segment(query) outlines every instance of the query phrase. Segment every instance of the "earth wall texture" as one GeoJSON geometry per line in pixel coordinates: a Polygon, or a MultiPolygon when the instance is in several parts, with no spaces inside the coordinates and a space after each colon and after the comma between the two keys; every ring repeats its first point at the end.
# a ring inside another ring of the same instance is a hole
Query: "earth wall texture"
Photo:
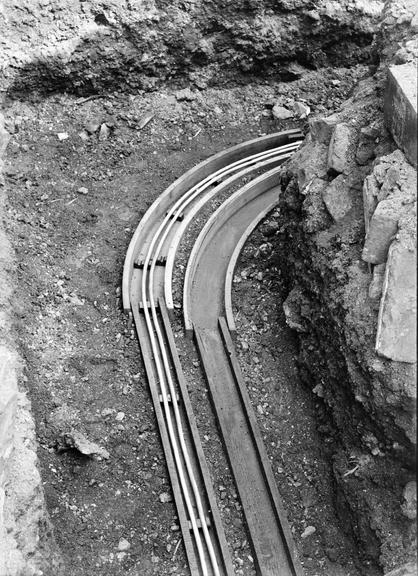
{"type": "Polygon", "coordinates": [[[299,365],[307,383],[318,397],[318,409],[323,418],[324,441],[335,446],[334,469],[342,516],[346,518],[366,553],[387,571],[405,564],[405,575],[416,555],[416,494],[415,471],[416,427],[416,171],[394,141],[386,126],[384,105],[388,65],[416,65],[416,55],[411,48],[417,40],[416,8],[413,2],[387,2],[382,17],[382,32],[376,39],[375,48],[380,51],[381,59],[375,75],[360,82],[349,100],[331,117],[310,119],[306,144],[292,159],[282,185],[280,228],[276,241],[278,267],[285,260],[289,294],[284,306],[288,324],[299,332],[300,346],[299,365]]]}
{"type": "Polygon", "coordinates": [[[253,74],[291,79],[297,77],[300,65],[315,68],[330,65],[346,66],[368,60],[372,41],[383,2],[376,0],[279,0],[235,0],[231,2],[193,0],[189,1],[169,0],[64,0],[57,2],[50,0],[4,0],[0,9],[0,48],[1,58],[0,89],[13,92],[64,90],[83,94],[98,93],[108,89],[151,90],[169,81],[192,82],[199,88],[227,81],[233,82],[253,74]]]}

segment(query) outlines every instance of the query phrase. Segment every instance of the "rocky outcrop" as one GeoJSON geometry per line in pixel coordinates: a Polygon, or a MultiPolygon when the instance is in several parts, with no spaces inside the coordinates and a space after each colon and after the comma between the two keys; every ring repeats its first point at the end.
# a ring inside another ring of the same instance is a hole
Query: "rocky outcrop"
{"type": "Polygon", "coordinates": [[[272,75],[286,79],[298,78],[304,67],[314,68],[330,65],[347,65],[367,60],[378,17],[383,5],[381,1],[322,0],[318,2],[284,1],[277,2],[236,0],[226,3],[219,0],[186,2],[167,0],[156,2],[152,0],[113,0],[101,1],[64,0],[58,3],[51,0],[5,0],[0,11],[1,47],[0,88],[11,92],[33,90],[39,91],[62,90],[84,93],[93,93],[112,88],[130,91],[140,89],[149,90],[168,81],[185,79],[200,88],[226,81],[230,82],[242,75],[255,74],[272,75]]]}
{"type": "MultiPolygon", "coordinates": [[[[325,440],[334,446],[334,467],[338,498],[342,515],[347,519],[366,556],[389,571],[414,559],[417,530],[412,519],[416,513],[416,499],[411,488],[414,476],[416,411],[416,251],[416,171],[390,133],[392,126],[384,115],[384,95],[387,71],[382,63],[375,76],[361,81],[350,98],[339,112],[328,118],[311,118],[305,145],[292,159],[282,183],[279,230],[276,239],[277,263],[287,262],[280,272],[287,278],[289,293],[284,309],[299,334],[301,372],[318,400],[325,440]]],[[[407,45],[412,35],[404,37],[407,16],[411,22],[412,13],[403,6],[393,25],[407,45]]],[[[396,13],[388,1],[383,20],[388,27],[388,15],[396,13]]],[[[385,27],[384,36],[393,38],[392,34],[385,27]]]]}

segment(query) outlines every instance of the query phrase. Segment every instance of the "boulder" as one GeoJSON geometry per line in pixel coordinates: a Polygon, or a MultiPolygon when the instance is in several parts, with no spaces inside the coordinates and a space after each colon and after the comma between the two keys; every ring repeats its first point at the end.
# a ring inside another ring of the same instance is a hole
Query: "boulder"
{"type": "Polygon", "coordinates": [[[306,145],[301,148],[292,158],[289,165],[292,166],[297,174],[299,190],[303,193],[303,188],[309,184],[314,177],[325,178],[327,173],[327,149],[326,145],[316,142],[309,141],[309,137],[306,145]]]}
{"type": "Polygon", "coordinates": [[[344,218],[350,211],[353,205],[352,202],[351,189],[347,177],[343,175],[339,175],[327,186],[323,192],[322,197],[328,211],[334,220],[336,222],[337,222],[344,218]]]}
{"type": "Polygon", "coordinates": [[[337,122],[337,117],[334,115],[325,118],[321,117],[313,118],[309,121],[310,132],[313,140],[322,144],[329,145],[332,135],[334,129],[337,122]]]}
{"type": "Polygon", "coordinates": [[[374,264],[385,263],[387,256],[389,247],[397,231],[401,206],[401,202],[398,198],[383,200],[379,202],[370,221],[362,254],[362,259],[367,262],[374,264]]]}
{"type": "Polygon", "coordinates": [[[378,354],[394,361],[412,363],[416,362],[416,241],[413,248],[402,233],[390,246],[387,263],[382,298],[379,313],[375,350],[378,354]]]}
{"type": "Polygon", "coordinates": [[[328,154],[328,169],[340,173],[348,173],[350,170],[353,154],[353,146],[355,138],[355,134],[354,130],[344,123],[338,123],[334,128],[330,142],[328,154]]]}

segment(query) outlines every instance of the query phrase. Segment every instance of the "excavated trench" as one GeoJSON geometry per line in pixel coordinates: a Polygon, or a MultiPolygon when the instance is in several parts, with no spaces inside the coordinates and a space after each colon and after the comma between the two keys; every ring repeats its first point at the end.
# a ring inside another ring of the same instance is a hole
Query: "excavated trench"
{"type": "MultiPolygon", "coordinates": [[[[208,2],[90,3],[30,3],[20,8],[10,0],[5,40],[11,55],[1,77],[7,126],[11,136],[4,173],[8,183],[7,231],[15,252],[16,267],[11,277],[17,288],[12,302],[15,335],[26,367],[21,385],[33,404],[43,489],[55,536],[51,537],[47,523],[30,530],[32,542],[18,529],[24,560],[50,574],[91,575],[188,574],[167,476],[136,341],[121,311],[119,287],[123,258],[132,233],[143,212],[165,186],[203,158],[230,145],[275,130],[297,127],[308,130],[306,119],[277,120],[270,111],[276,101],[290,109],[298,100],[310,106],[312,114],[329,115],[342,107],[359,79],[370,74],[371,44],[382,3],[295,2],[208,2]],[[98,460],[86,457],[70,444],[76,430],[101,447],[98,460]],[[149,111],[155,115],[148,125],[142,122],[149,111]]],[[[328,213],[317,196],[306,203],[293,166],[283,175],[281,205],[249,240],[236,275],[234,303],[237,313],[240,358],[261,429],[307,575],[377,575],[410,559],[414,529],[399,509],[403,488],[413,476],[413,447],[403,428],[389,414],[361,399],[361,392],[388,378],[386,367],[376,366],[374,373],[358,352],[373,331],[373,316],[365,323],[360,311],[347,309],[347,302],[357,297],[351,282],[364,233],[362,213],[335,231],[328,213]],[[318,240],[312,232],[325,232],[318,240]]],[[[237,574],[255,574],[233,482],[216,454],[220,444],[196,358],[189,357],[186,342],[182,356],[196,409],[202,413],[201,429],[232,547],[237,574]]],[[[391,375],[400,381],[408,377],[407,368],[391,375]]],[[[359,176],[364,178],[368,168],[361,167],[359,176]]],[[[16,521],[25,524],[24,513],[16,521]]]]}

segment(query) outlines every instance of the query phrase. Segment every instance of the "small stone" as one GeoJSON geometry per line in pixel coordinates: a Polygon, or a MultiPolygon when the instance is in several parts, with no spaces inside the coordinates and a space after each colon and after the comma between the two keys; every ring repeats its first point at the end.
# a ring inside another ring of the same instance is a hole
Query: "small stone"
{"type": "Polygon", "coordinates": [[[144,128],[153,118],[154,117],[154,113],[150,112],[148,113],[147,113],[142,117],[137,126],[139,130],[144,128]]]}
{"type": "Polygon", "coordinates": [[[174,532],[178,532],[180,530],[180,526],[178,524],[174,524],[169,528],[174,532]]]}
{"type": "Polygon", "coordinates": [[[99,135],[99,139],[100,141],[104,141],[107,140],[110,134],[110,129],[107,125],[106,123],[102,123],[100,127],[99,135]]]}
{"type": "Polygon", "coordinates": [[[115,417],[116,421],[121,422],[125,417],[125,413],[123,412],[118,412],[115,417]]]}
{"type": "Polygon", "coordinates": [[[84,130],[80,132],[79,131],[78,136],[82,139],[80,140],[87,141],[89,139],[89,135],[86,130],[84,130]]]}
{"type": "Polygon", "coordinates": [[[129,541],[124,538],[121,538],[118,544],[118,550],[121,551],[126,551],[130,549],[131,545],[129,541]]]}
{"type": "Polygon", "coordinates": [[[241,347],[243,351],[248,351],[249,347],[248,343],[246,341],[242,341],[241,343],[241,347]]]}
{"type": "Polygon", "coordinates": [[[167,503],[172,502],[172,496],[168,492],[164,492],[159,495],[159,501],[162,503],[167,503]]]}
{"type": "Polygon", "coordinates": [[[59,449],[64,450],[74,448],[86,456],[96,456],[100,458],[109,459],[110,456],[108,451],[87,439],[83,434],[73,429],[72,431],[61,435],[59,449]]]}
{"type": "Polygon", "coordinates": [[[314,395],[315,393],[318,397],[323,398],[324,396],[324,392],[323,385],[320,383],[314,387],[312,391],[313,391],[314,395]]]}
{"type": "Polygon", "coordinates": [[[69,138],[69,134],[65,132],[61,132],[63,133],[57,133],[57,136],[60,141],[61,141],[65,140],[69,138]]]}
{"type": "Polygon", "coordinates": [[[305,539],[316,532],[316,528],[313,526],[308,526],[303,532],[301,535],[301,538],[305,539]]]}
{"type": "Polygon", "coordinates": [[[96,121],[92,120],[90,121],[88,121],[85,125],[85,131],[91,134],[95,133],[99,128],[100,127],[100,123],[96,121]]]}
{"type": "Polygon", "coordinates": [[[272,110],[272,113],[275,118],[279,120],[285,120],[294,117],[294,113],[283,106],[276,104],[275,104],[272,110]]]}
{"type": "Polygon", "coordinates": [[[175,96],[178,101],[192,101],[196,99],[197,98],[196,94],[192,92],[190,88],[185,88],[175,92],[175,96]]]}
{"type": "Polygon", "coordinates": [[[104,417],[110,416],[114,411],[114,410],[110,408],[106,408],[101,411],[101,415],[104,417]]]}
{"type": "Polygon", "coordinates": [[[86,195],[88,194],[88,189],[85,187],[81,187],[77,189],[77,191],[79,194],[86,195]]]}

